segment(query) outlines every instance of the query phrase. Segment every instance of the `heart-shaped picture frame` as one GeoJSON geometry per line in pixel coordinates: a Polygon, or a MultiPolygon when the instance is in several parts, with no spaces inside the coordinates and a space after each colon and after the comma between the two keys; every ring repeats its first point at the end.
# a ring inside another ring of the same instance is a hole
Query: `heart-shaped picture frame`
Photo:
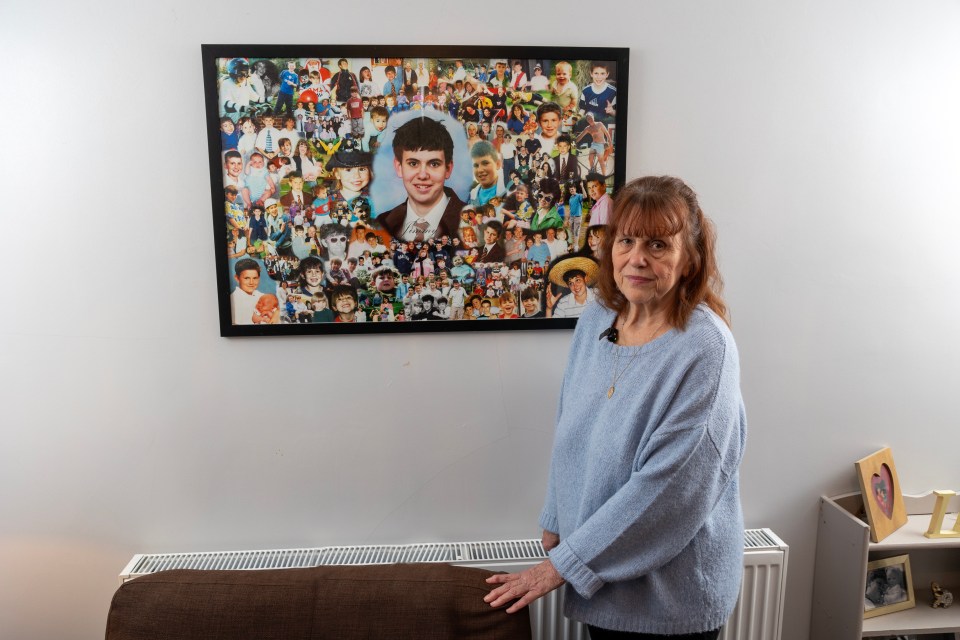
{"type": "Polygon", "coordinates": [[[907,523],[907,514],[900,489],[896,468],[890,448],[885,448],[856,462],[855,465],[860,486],[863,507],[870,527],[870,539],[874,542],[879,542],[907,523]]]}
{"type": "Polygon", "coordinates": [[[881,465],[879,472],[871,475],[871,496],[887,519],[891,519],[893,515],[894,501],[895,492],[892,474],[888,465],[885,463],[881,465]]]}

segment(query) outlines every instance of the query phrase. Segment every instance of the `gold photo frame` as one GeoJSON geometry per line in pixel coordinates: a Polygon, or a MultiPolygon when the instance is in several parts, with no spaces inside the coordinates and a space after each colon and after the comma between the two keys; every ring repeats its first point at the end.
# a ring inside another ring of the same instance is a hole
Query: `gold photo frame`
{"type": "Polygon", "coordinates": [[[894,463],[891,449],[887,447],[857,461],[855,465],[870,530],[871,541],[879,542],[904,525],[908,521],[898,477],[894,463]]]}
{"type": "Polygon", "coordinates": [[[916,607],[909,556],[905,554],[899,556],[868,562],[864,598],[864,619],[896,612],[916,607]]]}

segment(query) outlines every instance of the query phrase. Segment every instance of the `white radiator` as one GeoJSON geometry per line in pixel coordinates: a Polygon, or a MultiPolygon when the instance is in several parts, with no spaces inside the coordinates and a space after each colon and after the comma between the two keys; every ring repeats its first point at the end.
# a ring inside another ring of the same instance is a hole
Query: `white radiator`
{"type": "MultiPolygon", "coordinates": [[[[277,550],[209,552],[135,555],[119,575],[120,583],[140,576],[171,569],[222,569],[227,570],[289,568],[303,568],[333,565],[354,565],[423,562],[440,562],[510,572],[526,569],[547,557],[539,540],[348,546],[277,550]]],[[[780,640],[787,564],[788,546],[769,529],[746,529],[744,575],[740,599],[719,640],[780,640]]],[[[563,590],[559,589],[535,602],[529,609],[534,640],[588,640],[586,626],[563,617],[563,590]]]]}
{"type": "Polygon", "coordinates": [[[728,620],[719,640],[780,640],[781,634],[787,570],[788,546],[769,529],[745,529],[744,571],[740,596],[735,609],[728,620]]]}

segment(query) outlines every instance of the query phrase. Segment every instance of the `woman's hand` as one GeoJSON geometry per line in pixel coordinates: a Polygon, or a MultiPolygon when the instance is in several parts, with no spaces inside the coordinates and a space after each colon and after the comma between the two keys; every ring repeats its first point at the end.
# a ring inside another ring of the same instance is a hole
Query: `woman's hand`
{"type": "Polygon", "coordinates": [[[486,579],[487,583],[500,585],[485,596],[483,600],[495,608],[502,606],[511,601],[515,601],[505,612],[512,613],[520,610],[538,598],[561,586],[565,581],[556,570],[550,560],[546,560],[523,572],[511,574],[496,574],[486,579]]]}
{"type": "Polygon", "coordinates": [[[560,537],[558,534],[545,530],[544,529],[542,537],[542,545],[547,552],[556,547],[560,542],[560,537]]]}

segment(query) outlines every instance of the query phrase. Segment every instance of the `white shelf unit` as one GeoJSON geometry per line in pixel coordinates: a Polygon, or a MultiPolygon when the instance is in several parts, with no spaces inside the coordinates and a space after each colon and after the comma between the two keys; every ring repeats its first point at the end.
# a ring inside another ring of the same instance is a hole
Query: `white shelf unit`
{"type": "MultiPolygon", "coordinates": [[[[869,541],[869,524],[857,517],[863,510],[862,495],[858,492],[832,497],[821,496],[817,543],[810,637],[819,640],[856,640],[881,636],[915,634],[922,640],[945,637],[931,634],[952,634],[960,631],[960,538],[928,539],[923,534],[928,528],[935,498],[932,492],[921,496],[904,496],[908,523],[877,544],[869,541]],[[863,620],[863,606],[868,562],[909,553],[916,603],[915,608],[863,620]],[[936,581],[956,595],[959,602],[949,609],[932,609],[931,581],[936,581]]],[[[948,514],[944,521],[944,528],[951,528],[960,506],[960,496],[954,496],[948,506],[948,514]]]]}

